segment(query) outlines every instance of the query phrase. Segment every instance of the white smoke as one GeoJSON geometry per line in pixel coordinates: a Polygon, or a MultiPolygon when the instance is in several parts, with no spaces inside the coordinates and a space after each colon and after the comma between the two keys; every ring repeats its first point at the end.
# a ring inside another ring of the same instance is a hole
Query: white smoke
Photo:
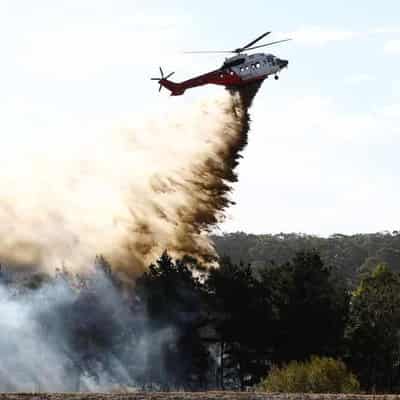
{"type": "Polygon", "coordinates": [[[144,312],[133,313],[129,307],[129,302],[101,270],[94,270],[90,281],[86,281],[84,287],[78,288],[73,286],[71,280],[60,276],[32,290],[22,285],[8,285],[0,280],[0,352],[1,356],[0,369],[0,392],[85,391],[110,391],[114,386],[120,389],[124,386],[134,387],[138,385],[137,378],[148,368],[149,363],[162,362],[162,347],[165,341],[173,340],[173,333],[166,328],[136,336],[134,331],[141,328],[140,321],[145,321],[146,317],[144,312]],[[125,338],[127,331],[132,335],[125,338]]]}

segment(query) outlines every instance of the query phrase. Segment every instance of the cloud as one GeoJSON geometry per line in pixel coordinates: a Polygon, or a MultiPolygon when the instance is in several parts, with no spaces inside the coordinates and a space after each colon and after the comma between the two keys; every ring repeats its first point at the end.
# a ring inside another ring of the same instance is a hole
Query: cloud
{"type": "Polygon", "coordinates": [[[390,54],[400,54],[400,39],[391,39],[393,40],[389,40],[385,43],[384,48],[385,53],[390,54]]]}
{"type": "Polygon", "coordinates": [[[389,34],[393,34],[400,33],[400,27],[378,27],[380,28],[376,28],[371,32],[376,33],[389,34]]]}
{"type": "MultiPolygon", "coordinates": [[[[330,28],[318,26],[306,26],[292,32],[281,33],[281,35],[290,37],[296,40],[296,42],[307,46],[320,47],[327,45],[332,42],[347,41],[357,38],[366,38],[375,35],[379,35],[400,34],[400,26],[384,26],[360,31],[356,31],[336,28],[330,28]]],[[[386,41],[385,45],[385,52],[390,53],[400,53],[400,39],[394,39],[386,41]]]]}
{"type": "Polygon", "coordinates": [[[383,116],[389,118],[400,118],[400,103],[396,104],[394,104],[386,106],[383,108],[382,113],[383,116]]]}
{"type": "Polygon", "coordinates": [[[108,20],[90,20],[85,22],[73,21],[68,25],[65,20],[61,20],[59,26],[45,23],[41,27],[33,26],[26,28],[24,34],[20,35],[17,50],[9,58],[9,62],[17,62],[20,67],[29,71],[37,77],[55,78],[62,80],[77,79],[86,80],[99,73],[103,73],[113,67],[129,66],[134,67],[133,71],[137,71],[138,66],[143,67],[164,60],[170,60],[175,56],[177,43],[181,41],[178,27],[186,24],[180,17],[172,15],[148,15],[139,13],[133,16],[123,16],[116,21],[112,19],[108,20]]]}
{"type": "Polygon", "coordinates": [[[309,46],[322,46],[326,45],[331,42],[342,41],[350,40],[360,35],[360,32],[349,31],[337,29],[327,29],[320,27],[315,26],[313,27],[304,27],[292,32],[286,34],[287,36],[292,38],[296,40],[296,42],[309,46]]]}
{"type": "Polygon", "coordinates": [[[369,74],[365,73],[358,73],[360,74],[355,74],[347,77],[345,80],[346,83],[354,85],[357,84],[359,84],[367,82],[371,82],[375,80],[376,78],[373,76],[369,74]]]}

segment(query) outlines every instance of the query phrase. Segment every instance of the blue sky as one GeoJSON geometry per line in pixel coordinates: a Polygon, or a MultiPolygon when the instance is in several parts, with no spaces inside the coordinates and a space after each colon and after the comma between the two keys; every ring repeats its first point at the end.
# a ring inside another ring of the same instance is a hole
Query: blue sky
{"type": "Polygon", "coordinates": [[[295,40],[270,49],[275,55],[290,60],[289,69],[282,72],[280,81],[266,80],[252,108],[252,129],[233,195],[236,205],[229,210],[227,221],[219,228],[223,231],[241,230],[249,232],[302,232],[326,235],[337,232],[348,233],[398,229],[400,191],[398,183],[400,172],[400,1],[371,1],[254,1],[250,2],[216,1],[36,0],[0,0],[0,46],[2,57],[0,84],[0,133],[3,141],[30,141],[40,148],[50,136],[55,142],[58,136],[88,130],[105,130],[128,124],[144,115],[149,116],[218,94],[222,89],[218,87],[195,89],[181,97],[170,98],[165,91],[158,95],[155,85],[147,79],[157,74],[160,63],[166,71],[175,71],[177,81],[211,69],[223,61],[219,55],[182,55],[180,50],[229,49],[242,45],[266,30],[272,30],[271,40],[290,37],[295,40]]]}

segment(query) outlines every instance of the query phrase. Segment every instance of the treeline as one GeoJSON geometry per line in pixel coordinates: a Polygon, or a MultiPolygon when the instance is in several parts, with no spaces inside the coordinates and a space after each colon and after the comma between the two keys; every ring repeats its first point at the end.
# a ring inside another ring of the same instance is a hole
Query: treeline
{"type": "Polygon", "coordinates": [[[313,356],[327,356],[343,360],[356,375],[365,391],[391,392],[400,390],[400,275],[383,264],[379,265],[370,273],[365,273],[358,286],[351,292],[324,264],[316,251],[298,251],[290,261],[281,265],[273,264],[266,268],[255,270],[249,265],[232,263],[228,258],[222,259],[218,268],[212,269],[205,275],[198,270],[196,264],[179,261],[175,263],[165,253],[137,283],[152,319],[163,323],[165,327],[173,325],[178,339],[172,347],[166,347],[166,360],[171,360],[170,366],[181,379],[174,384],[184,387],[193,379],[190,387],[206,386],[243,389],[257,385],[269,372],[273,366],[282,366],[294,360],[299,361],[309,360],[313,356]]]}
{"type": "Polygon", "coordinates": [[[379,263],[385,263],[394,271],[400,271],[400,231],[387,231],[370,234],[361,234],[349,235],[335,234],[325,238],[313,235],[293,233],[269,234],[257,235],[240,232],[212,236],[218,253],[222,256],[227,255],[236,263],[242,262],[246,264],[250,264],[255,268],[263,267],[267,264],[273,262],[279,265],[289,261],[299,251],[317,249],[325,265],[332,269],[332,272],[346,279],[348,285],[353,286],[357,284],[360,277],[365,272],[371,272],[379,263]]]}
{"type": "MultiPolygon", "coordinates": [[[[39,312],[40,323],[47,341],[63,341],[62,350],[71,364],[69,377],[74,376],[70,390],[79,390],[82,377],[100,381],[104,377],[119,384],[157,390],[183,389],[190,390],[257,388],[260,381],[274,368],[283,366],[293,361],[306,361],[315,356],[326,356],[343,361],[360,381],[362,391],[391,392],[400,391],[400,275],[385,264],[380,264],[362,275],[355,287],[350,289],[324,262],[316,250],[296,251],[289,261],[281,263],[265,261],[262,267],[254,268],[250,264],[233,262],[228,258],[222,258],[217,268],[206,270],[192,258],[173,260],[166,252],[138,279],[133,287],[124,286],[103,258],[97,260],[97,273],[85,278],[74,277],[62,271],[54,278],[36,279],[25,285],[25,291],[34,292],[51,285],[53,280],[62,282],[52,296],[68,292],[67,302],[56,301],[57,312],[47,306],[39,312]]],[[[27,296],[23,291],[15,296],[27,296]]]]}

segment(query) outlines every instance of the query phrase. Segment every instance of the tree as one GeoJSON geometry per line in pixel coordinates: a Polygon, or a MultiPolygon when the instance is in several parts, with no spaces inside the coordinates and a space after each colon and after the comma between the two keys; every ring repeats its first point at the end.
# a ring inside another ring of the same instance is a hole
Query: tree
{"type": "Polygon", "coordinates": [[[219,268],[211,269],[206,283],[210,306],[212,310],[212,322],[215,328],[219,347],[219,386],[223,388],[227,387],[243,389],[248,386],[258,382],[265,374],[268,368],[270,350],[268,338],[272,335],[271,322],[273,318],[269,293],[255,277],[250,266],[238,265],[232,263],[227,257],[220,261],[219,268]]]}
{"type": "Polygon", "coordinates": [[[165,251],[160,258],[137,280],[135,291],[143,303],[147,317],[146,333],[158,338],[159,349],[155,353],[157,359],[152,359],[150,354],[149,366],[144,382],[153,382],[166,389],[171,385],[175,388],[196,389],[205,387],[207,371],[209,366],[209,356],[208,351],[201,339],[200,328],[204,325],[205,321],[202,309],[202,288],[198,279],[193,276],[192,270],[197,268],[197,263],[189,257],[174,261],[165,251]]]}
{"type": "Polygon", "coordinates": [[[301,361],[307,359],[312,355],[336,356],[340,352],[343,342],[343,335],[347,318],[348,302],[348,297],[344,288],[332,279],[330,268],[325,267],[317,251],[302,251],[297,253],[291,262],[263,274],[263,281],[269,281],[274,288],[274,302],[279,314],[278,329],[274,349],[274,361],[280,363],[295,360],[301,361]]]}
{"type": "Polygon", "coordinates": [[[363,278],[358,287],[353,293],[351,300],[350,318],[346,333],[349,349],[348,358],[351,366],[357,371],[362,385],[366,388],[381,391],[391,391],[399,388],[400,345],[399,341],[400,327],[400,277],[398,273],[394,273],[385,264],[380,264],[371,272],[363,278]]]}

